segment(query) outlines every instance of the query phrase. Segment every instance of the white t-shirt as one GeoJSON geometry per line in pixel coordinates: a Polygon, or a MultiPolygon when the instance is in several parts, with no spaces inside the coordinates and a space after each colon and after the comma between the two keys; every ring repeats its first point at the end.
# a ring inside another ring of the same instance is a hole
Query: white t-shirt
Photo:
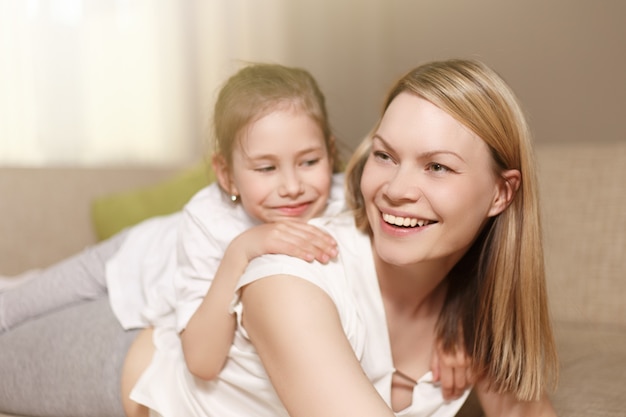
{"type": "MultiPolygon", "coordinates": [[[[106,263],[106,278],[112,310],[124,328],[144,328],[150,326],[160,327],[174,323],[179,331],[183,329],[201,302],[213,279],[226,248],[238,234],[260,223],[248,215],[240,204],[233,204],[215,182],[196,193],[181,212],[149,219],[133,227],[118,251],[106,263]]],[[[336,214],[344,207],[343,174],[334,174],[329,199],[324,215],[336,214]]]]}
{"type": "MultiPolygon", "coordinates": [[[[357,230],[351,215],[346,214],[324,219],[315,219],[310,222],[328,228],[339,244],[339,258],[325,266],[316,262],[310,263],[283,255],[265,255],[252,261],[239,283],[239,287],[269,275],[286,274],[309,281],[323,289],[336,305],[344,331],[363,369],[384,400],[390,405],[392,376],[394,371],[383,304],[374,267],[369,238],[357,230]]],[[[288,416],[281,403],[241,322],[243,306],[237,301],[234,306],[238,323],[234,341],[224,368],[215,381],[203,381],[193,377],[187,370],[179,343],[170,344],[168,349],[158,349],[153,361],[134,389],[131,398],[147,406],[163,417],[183,415],[232,417],[245,415],[264,416],[288,416]]],[[[412,406],[396,414],[403,417],[454,416],[467,397],[469,390],[459,399],[448,402],[444,401],[439,387],[432,383],[432,376],[430,372],[421,378],[414,390],[412,406]]]]}
{"type": "MultiPolygon", "coordinates": [[[[178,266],[174,278],[174,285],[176,293],[176,305],[177,331],[182,331],[203,300],[205,296],[228,246],[235,237],[254,226],[259,225],[259,221],[250,217],[240,204],[235,204],[215,186],[207,188],[196,194],[184,208],[184,217],[180,225],[177,253],[178,266]]],[[[334,174],[328,202],[323,215],[335,215],[344,209],[343,174],[334,174]]]]}

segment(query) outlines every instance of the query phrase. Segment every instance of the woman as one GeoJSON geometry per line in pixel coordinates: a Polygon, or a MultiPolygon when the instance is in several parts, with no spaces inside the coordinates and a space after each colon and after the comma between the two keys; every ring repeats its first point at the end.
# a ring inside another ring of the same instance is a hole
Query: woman
{"type": "Polygon", "coordinates": [[[472,359],[478,396],[487,415],[555,415],[545,393],[556,375],[556,355],[547,309],[536,182],[528,127],[512,91],[494,72],[479,62],[455,60],[428,64],[415,69],[399,80],[388,96],[381,121],[354,154],[347,171],[348,197],[353,213],[312,222],[328,230],[338,243],[339,259],[328,264],[309,263],[282,255],[266,255],[253,260],[238,285],[240,297],[235,306],[238,326],[226,365],[217,381],[202,381],[190,375],[179,355],[157,355],[133,393],[135,399],[161,412],[175,403],[178,413],[200,415],[241,415],[251,411],[256,415],[322,416],[362,415],[453,416],[466,398],[446,402],[428,370],[434,346],[439,342],[449,349],[462,345],[472,359]]]}

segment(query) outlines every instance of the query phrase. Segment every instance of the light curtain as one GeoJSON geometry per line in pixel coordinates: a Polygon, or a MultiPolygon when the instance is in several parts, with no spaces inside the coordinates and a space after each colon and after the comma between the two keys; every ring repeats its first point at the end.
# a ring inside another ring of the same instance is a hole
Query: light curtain
{"type": "Polygon", "coordinates": [[[0,165],[36,166],[65,165],[103,166],[125,164],[147,164],[178,165],[197,158],[208,127],[208,115],[216,89],[239,63],[250,60],[282,60],[284,51],[283,1],[257,2],[253,0],[193,0],[0,0],[0,165]]]}

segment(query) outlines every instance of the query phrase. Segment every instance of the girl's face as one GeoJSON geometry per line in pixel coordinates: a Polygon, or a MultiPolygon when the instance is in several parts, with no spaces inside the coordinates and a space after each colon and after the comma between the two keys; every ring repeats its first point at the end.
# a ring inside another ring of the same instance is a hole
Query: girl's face
{"type": "Polygon", "coordinates": [[[323,133],[317,123],[303,111],[297,108],[290,107],[274,111],[254,122],[242,130],[239,144],[235,148],[230,169],[222,163],[216,170],[221,186],[230,193],[238,196],[245,210],[253,217],[263,222],[271,222],[288,219],[297,219],[305,221],[322,214],[328,200],[332,181],[332,166],[326,146],[323,133]]]}
{"type": "Polygon", "coordinates": [[[368,219],[372,229],[375,252],[382,261],[398,266],[427,261],[441,262],[448,268],[455,264],[467,250],[488,218],[497,214],[505,208],[510,195],[505,181],[494,173],[492,160],[487,145],[477,136],[447,113],[420,97],[406,92],[396,97],[388,107],[373,138],[372,149],[364,168],[361,183],[368,219]]]}

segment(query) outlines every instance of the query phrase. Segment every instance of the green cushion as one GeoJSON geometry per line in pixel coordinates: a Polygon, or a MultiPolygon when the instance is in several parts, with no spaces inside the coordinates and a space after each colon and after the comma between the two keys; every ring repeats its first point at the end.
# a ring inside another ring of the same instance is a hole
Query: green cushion
{"type": "Polygon", "coordinates": [[[91,209],[92,220],[97,238],[102,241],[124,229],[150,217],[169,214],[181,210],[194,194],[214,180],[214,173],[204,164],[202,164],[184,171],[167,180],[154,185],[133,190],[99,197],[93,201],[91,209]]]}

